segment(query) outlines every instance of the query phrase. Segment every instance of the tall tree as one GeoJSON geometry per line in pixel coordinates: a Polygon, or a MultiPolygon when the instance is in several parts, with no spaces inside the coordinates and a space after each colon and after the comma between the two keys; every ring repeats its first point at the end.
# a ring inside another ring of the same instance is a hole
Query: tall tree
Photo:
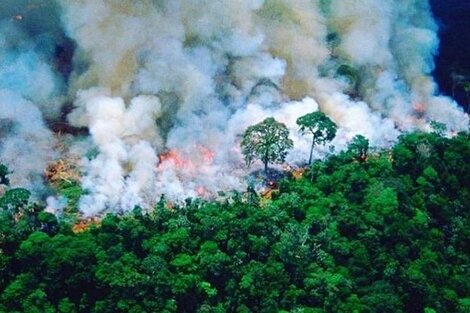
{"type": "Polygon", "coordinates": [[[367,159],[367,156],[369,148],[369,140],[365,137],[361,135],[356,135],[351,141],[348,146],[348,151],[349,151],[354,154],[355,157],[358,161],[363,162],[367,159]]]}
{"type": "Polygon", "coordinates": [[[293,142],[289,137],[289,132],[287,128],[283,123],[277,122],[274,118],[270,117],[259,123],[248,127],[243,136],[241,143],[242,152],[244,155],[247,165],[251,165],[254,159],[259,159],[263,162],[265,173],[268,169],[268,163],[272,162],[277,163],[281,163],[284,161],[288,151],[293,147],[293,142]]]}
{"type": "Polygon", "coordinates": [[[336,124],[322,112],[316,110],[316,112],[305,114],[307,115],[302,116],[297,119],[297,123],[300,128],[300,132],[303,134],[309,133],[312,134],[312,142],[308,164],[311,164],[313,154],[313,150],[315,145],[324,144],[330,141],[335,137],[337,128],[336,124]]]}

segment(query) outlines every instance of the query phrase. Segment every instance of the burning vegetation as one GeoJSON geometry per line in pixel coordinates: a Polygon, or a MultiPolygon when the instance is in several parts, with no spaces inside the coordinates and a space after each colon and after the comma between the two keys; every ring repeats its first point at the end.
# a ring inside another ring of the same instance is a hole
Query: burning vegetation
{"type": "Polygon", "coordinates": [[[85,218],[81,219],[76,223],[72,226],[72,232],[76,234],[81,233],[87,231],[91,227],[100,227],[101,223],[101,218],[97,217],[93,217],[89,218],[85,218]]]}
{"type": "MultiPolygon", "coordinates": [[[[0,107],[0,160],[12,169],[11,184],[30,189],[36,198],[46,198],[50,189],[43,182],[54,185],[69,184],[77,194],[77,183],[83,193],[76,203],[84,216],[131,210],[137,206],[149,209],[162,193],[175,202],[194,197],[216,197],[218,191],[247,190],[247,176],[261,167],[282,168],[284,163],[295,168],[332,154],[326,143],[337,151],[345,150],[354,136],[361,135],[368,139],[371,147],[386,147],[397,140],[401,132],[416,129],[429,130],[431,119],[447,125],[447,133],[454,134],[468,127],[468,118],[451,99],[439,95],[432,77],[433,57],[438,48],[437,27],[427,0],[395,1],[360,1],[342,0],[320,1],[252,1],[248,0],[208,1],[16,0],[4,0],[0,6],[0,107]],[[65,140],[78,158],[74,161],[57,143],[65,140]],[[245,167],[243,160],[254,167],[245,167]]],[[[358,161],[366,160],[363,152],[358,161]]]]}
{"type": "Polygon", "coordinates": [[[70,161],[60,159],[55,162],[47,167],[44,174],[49,183],[56,186],[64,182],[70,183],[79,181],[80,175],[78,170],[75,164],[70,161]]]}

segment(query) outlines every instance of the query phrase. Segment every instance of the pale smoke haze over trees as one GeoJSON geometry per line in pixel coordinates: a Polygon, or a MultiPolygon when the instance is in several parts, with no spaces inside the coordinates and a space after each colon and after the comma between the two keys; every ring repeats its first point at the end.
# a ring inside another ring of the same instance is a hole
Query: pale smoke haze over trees
{"type": "Polygon", "coordinates": [[[440,94],[453,95],[465,107],[468,56],[468,1],[386,0],[225,0],[139,0],[4,0],[0,2],[0,313],[132,313],[155,312],[433,313],[470,311],[470,153],[469,118],[453,99],[440,94]],[[280,177],[266,187],[266,177],[258,170],[269,167],[280,177]],[[249,184],[252,177],[262,180],[260,191],[249,184]],[[448,80],[455,73],[460,84],[448,80]]]}
{"type": "MultiPolygon", "coordinates": [[[[441,96],[433,79],[434,57],[438,51],[438,26],[427,0],[391,1],[366,0],[296,1],[278,0],[256,1],[143,1],[79,0],[75,1],[7,0],[0,3],[0,86],[2,110],[0,114],[0,158],[13,172],[9,179],[16,185],[30,189],[36,199],[56,195],[43,180],[44,170],[62,159],[70,161],[80,174],[81,188],[88,192],[78,201],[81,214],[88,215],[131,210],[136,204],[150,210],[154,200],[163,194],[175,201],[197,196],[202,188],[207,195],[214,196],[220,191],[244,190],[248,173],[238,142],[246,128],[272,116],[288,128],[295,147],[285,156],[289,166],[298,166],[310,158],[311,140],[298,133],[296,119],[308,112],[322,111],[337,125],[337,136],[329,144],[339,151],[346,148],[350,139],[359,133],[368,138],[372,147],[389,147],[403,131],[430,128],[430,119],[446,124],[450,133],[468,128],[468,118],[452,99],[441,96]],[[185,162],[178,162],[161,156],[176,156],[185,162]],[[177,166],[193,162],[200,166],[177,166]],[[207,161],[202,150],[213,156],[207,161]]],[[[317,146],[311,158],[320,158],[328,154],[327,147],[317,146]]]]}

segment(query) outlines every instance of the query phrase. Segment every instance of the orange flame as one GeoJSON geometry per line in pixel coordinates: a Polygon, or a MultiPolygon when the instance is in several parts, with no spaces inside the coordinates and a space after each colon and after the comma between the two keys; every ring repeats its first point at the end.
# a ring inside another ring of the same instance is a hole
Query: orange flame
{"type": "Polygon", "coordinates": [[[426,109],[425,105],[423,103],[415,102],[412,104],[413,110],[417,113],[424,113],[426,109]]]}
{"type": "Polygon", "coordinates": [[[199,150],[201,151],[203,160],[206,164],[211,164],[213,161],[215,154],[214,152],[207,148],[203,146],[199,146],[199,150]]]}
{"type": "Polygon", "coordinates": [[[159,163],[156,169],[163,170],[169,167],[174,167],[183,170],[187,173],[193,174],[197,171],[198,167],[212,164],[214,159],[215,153],[209,149],[203,146],[196,146],[196,153],[191,155],[185,154],[177,150],[170,150],[166,152],[159,155],[159,163]]]}
{"type": "Polygon", "coordinates": [[[203,197],[207,195],[207,191],[205,187],[204,186],[200,186],[196,188],[196,192],[199,197],[203,197]]]}
{"type": "Polygon", "coordinates": [[[177,167],[181,168],[188,167],[193,167],[192,162],[188,160],[181,156],[181,154],[176,150],[170,150],[166,152],[161,154],[160,154],[159,158],[160,164],[170,163],[177,167]]]}

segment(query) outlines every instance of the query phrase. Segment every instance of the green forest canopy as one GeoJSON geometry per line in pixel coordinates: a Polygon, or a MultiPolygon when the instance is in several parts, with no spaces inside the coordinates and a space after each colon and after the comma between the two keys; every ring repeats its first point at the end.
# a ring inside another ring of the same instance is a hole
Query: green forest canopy
{"type": "Polygon", "coordinates": [[[30,193],[23,190],[9,190],[0,200],[0,312],[321,312],[462,312],[470,311],[470,139],[467,133],[449,139],[436,134],[412,133],[403,135],[392,149],[368,154],[366,159],[359,161],[352,150],[313,163],[301,179],[287,178],[279,183],[279,189],[268,202],[241,192],[223,203],[189,199],[186,205],[170,209],[163,198],[150,213],[144,214],[137,208],[128,215],[107,215],[98,226],[94,226],[83,232],[75,233],[66,218],[57,219],[37,204],[26,201],[30,193]]]}

